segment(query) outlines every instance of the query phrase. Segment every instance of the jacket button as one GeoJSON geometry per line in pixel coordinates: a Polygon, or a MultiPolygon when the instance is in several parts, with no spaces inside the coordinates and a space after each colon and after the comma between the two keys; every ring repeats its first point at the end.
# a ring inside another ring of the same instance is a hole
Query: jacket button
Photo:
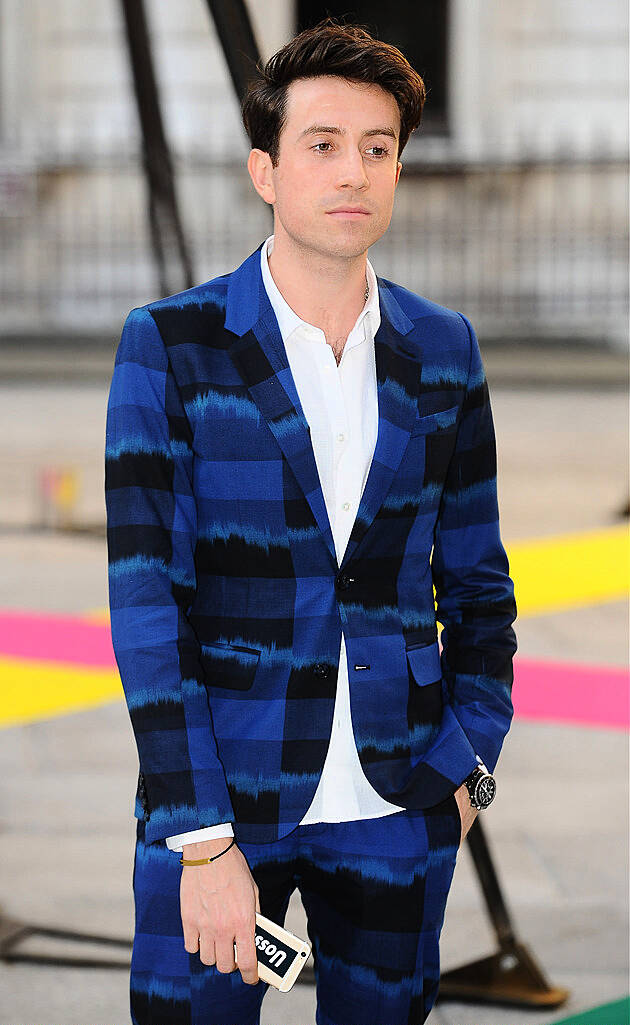
{"type": "Polygon", "coordinates": [[[341,590],[348,590],[355,581],[355,578],[344,572],[339,575],[337,579],[337,587],[341,590]]]}
{"type": "Polygon", "coordinates": [[[330,667],[323,663],[319,663],[314,666],[313,671],[315,675],[322,677],[328,677],[330,673],[330,667]]]}

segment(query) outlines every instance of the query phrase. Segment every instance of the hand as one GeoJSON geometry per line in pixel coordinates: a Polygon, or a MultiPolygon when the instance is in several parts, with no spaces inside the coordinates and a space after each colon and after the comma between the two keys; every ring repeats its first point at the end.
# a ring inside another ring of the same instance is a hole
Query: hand
{"type": "MultiPolygon", "coordinates": [[[[180,885],[180,904],[185,948],[190,954],[199,951],[201,961],[208,966],[216,963],[217,970],[226,973],[236,970],[234,942],[237,946],[238,968],[245,983],[255,985],[259,980],[255,941],[255,913],[260,911],[259,892],[244,855],[236,844],[217,860],[204,866],[183,866],[180,885]]],[[[230,838],[223,837],[183,846],[182,858],[196,860],[216,855],[230,843],[230,838]]]]}
{"type": "Polygon", "coordinates": [[[466,785],[462,784],[455,792],[455,798],[456,798],[460,814],[461,826],[460,847],[463,842],[475,819],[479,812],[479,809],[473,807],[470,802],[470,796],[466,785]]]}

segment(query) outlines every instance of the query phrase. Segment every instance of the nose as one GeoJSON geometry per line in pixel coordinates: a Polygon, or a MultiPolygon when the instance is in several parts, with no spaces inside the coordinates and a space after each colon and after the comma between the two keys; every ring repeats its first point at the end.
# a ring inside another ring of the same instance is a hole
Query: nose
{"type": "Polygon", "coordinates": [[[369,183],[361,153],[355,149],[350,149],[343,157],[338,166],[338,176],[337,187],[349,186],[355,189],[365,188],[369,183]]]}

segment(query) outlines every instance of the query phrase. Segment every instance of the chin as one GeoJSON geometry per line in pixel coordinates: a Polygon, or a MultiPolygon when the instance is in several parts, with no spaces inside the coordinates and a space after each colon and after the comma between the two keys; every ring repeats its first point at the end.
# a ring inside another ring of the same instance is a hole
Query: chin
{"type": "Polygon", "coordinates": [[[336,233],[329,231],[322,240],[321,245],[325,251],[350,258],[360,255],[365,252],[375,239],[374,233],[363,230],[364,231],[345,234],[338,232],[336,233]]]}

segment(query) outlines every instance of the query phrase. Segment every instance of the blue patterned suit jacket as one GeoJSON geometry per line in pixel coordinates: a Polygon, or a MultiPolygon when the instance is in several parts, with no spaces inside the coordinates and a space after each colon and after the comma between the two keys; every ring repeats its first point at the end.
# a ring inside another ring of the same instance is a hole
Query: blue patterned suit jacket
{"type": "Polygon", "coordinates": [[[235,271],[129,312],[117,350],[107,409],[105,479],[112,640],[138,748],[140,769],[134,814],[146,820],[146,842],[230,820],[238,842],[270,842],[295,828],[311,802],[321,773],[331,732],[341,630],[345,631],[353,728],[363,772],[380,795],[403,808],[424,808],[448,797],[476,765],[475,751],[492,771],[511,722],[516,604],[498,520],[495,438],[488,389],[475,332],[466,317],[379,276],[381,322],[375,341],[379,420],[376,449],[346,551],[339,566],[309,433],[275,316],[262,281],[259,246],[235,271]],[[443,625],[440,652],[436,619],[443,625]]]}

